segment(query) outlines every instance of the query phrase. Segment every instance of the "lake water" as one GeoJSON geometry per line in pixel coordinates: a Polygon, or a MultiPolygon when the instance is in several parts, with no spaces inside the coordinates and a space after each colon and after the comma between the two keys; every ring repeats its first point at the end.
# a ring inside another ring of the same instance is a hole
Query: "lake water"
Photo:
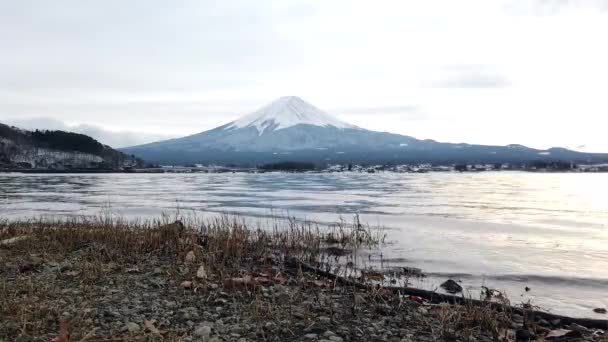
{"type": "MultiPolygon", "coordinates": [[[[45,215],[98,215],[109,207],[114,213],[131,218],[157,217],[162,213],[174,213],[176,209],[207,215],[222,213],[239,213],[261,222],[273,216],[289,216],[324,223],[335,222],[342,218],[350,222],[355,214],[360,214],[362,222],[385,227],[390,244],[383,249],[381,258],[392,266],[413,266],[422,268],[430,277],[414,282],[416,286],[433,289],[449,277],[462,281],[464,286],[473,290],[483,285],[507,291],[512,303],[527,301],[553,312],[568,315],[603,318],[591,310],[597,307],[608,307],[608,174],[557,174],[512,172],[400,174],[393,173],[289,174],[280,173],[262,174],[0,174],[0,217],[16,219],[45,215]]],[[[371,256],[372,262],[380,260],[379,252],[371,256]]]]}

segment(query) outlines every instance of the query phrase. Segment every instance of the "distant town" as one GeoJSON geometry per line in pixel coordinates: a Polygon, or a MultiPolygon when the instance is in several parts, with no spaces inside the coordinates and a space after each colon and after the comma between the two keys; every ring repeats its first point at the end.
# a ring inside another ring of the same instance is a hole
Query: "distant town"
{"type": "Polygon", "coordinates": [[[417,164],[385,165],[335,164],[328,164],[321,167],[312,163],[288,162],[270,164],[249,168],[245,167],[197,164],[186,166],[161,165],[131,171],[146,173],[218,173],[241,172],[255,173],[278,172],[336,173],[347,172],[372,173],[383,172],[408,173],[449,172],[473,172],[506,171],[551,172],[608,172],[608,164],[580,164],[561,162],[546,162],[541,161],[524,164],[512,164],[508,163],[496,164],[467,164],[435,165],[427,163],[417,164]]]}

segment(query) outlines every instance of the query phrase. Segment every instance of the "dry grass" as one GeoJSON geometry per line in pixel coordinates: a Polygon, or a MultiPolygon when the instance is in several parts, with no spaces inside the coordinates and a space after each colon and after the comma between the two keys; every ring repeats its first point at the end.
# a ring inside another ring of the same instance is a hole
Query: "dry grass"
{"type": "MultiPolygon", "coordinates": [[[[70,260],[70,269],[67,274],[75,274],[83,295],[87,295],[87,289],[105,281],[108,273],[143,267],[152,259],[161,259],[170,264],[182,265],[189,251],[195,254],[197,265],[205,265],[207,272],[222,280],[243,276],[243,272],[249,272],[253,263],[257,269],[269,268],[279,263],[286,257],[296,257],[301,260],[316,263],[325,258],[324,242],[328,233],[322,232],[319,227],[308,223],[299,223],[295,220],[285,220],[265,229],[250,226],[244,219],[234,216],[224,216],[207,220],[195,217],[183,217],[176,222],[174,217],[164,216],[157,220],[139,221],[128,221],[108,215],[97,217],[80,217],[59,220],[39,219],[24,221],[0,221],[0,241],[11,241],[5,245],[0,244],[0,317],[17,317],[22,323],[22,334],[42,330],[48,317],[60,317],[63,310],[57,298],[65,284],[50,282],[42,285],[34,283],[34,276],[44,265],[57,264],[70,260]],[[37,302],[51,302],[57,305],[33,310],[37,302]],[[14,269],[7,269],[9,259],[14,269]],[[17,274],[17,278],[5,276],[17,274]]],[[[371,239],[363,240],[361,227],[352,228],[340,227],[343,247],[377,243],[371,239]]],[[[255,308],[261,314],[269,308],[255,308]]]]}
{"type": "Polygon", "coordinates": [[[223,216],[207,220],[194,216],[182,217],[177,219],[164,216],[159,219],[130,221],[108,215],[97,217],[79,217],[68,219],[37,219],[25,221],[0,221],[0,241],[18,238],[25,238],[13,244],[10,253],[34,252],[43,256],[63,257],[77,250],[90,249],[95,251],[92,262],[136,263],[151,256],[176,258],[181,261],[187,252],[192,251],[215,267],[229,270],[238,269],[241,262],[271,256],[278,253],[282,256],[293,256],[312,262],[317,262],[325,250],[328,241],[332,241],[336,234],[340,234],[340,245],[343,250],[352,251],[361,246],[377,245],[382,242],[370,227],[364,228],[355,217],[355,225],[349,227],[343,223],[332,227],[327,231],[321,230],[318,226],[305,222],[301,223],[293,219],[280,220],[270,228],[253,227],[244,219],[237,216],[223,216]]]}
{"type": "MultiPolygon", "coordinates": [[[[341,223],[324,230],[313,224],[300,222],[293,219],[278,220],[271,227],[255,227],[237,216],[224,216],[207,220],[192,216],[178,218],[165,216],[156,220],[142,221],[128,221],[108,215],[94,218],[84,217],[60,220],[43,219],[14,222],[0,221],[0,241],[24,237],[5,245],[0,244],[0,320],[18,322],[7,329],[10,336],[37,336],[50,331],[59,332],[61,319],[65,314],[65,296],[76,296],[65,292],[67,284],[70,289],[78,289],[80,298],[70,304],[78,310],[84,310],[85,305],[95,305],[101,284],[111,279],[115,288],[131,288],[134,284],[120,284],[130,280],[114,275],[139,269],[147,274],[158,265],[169,265],[162,275],[177,289],[183,280],[199,281],[189,291],[201,290],[193,300],[208,300],[222,291],[228,291],[233,310],[255,321],[264,322],[291,322],[314,320],[315,315],[339,316],[345,321],[361,316],[376,317],[375,307],[393,310],[390,315],[403,314],[408,320],[416,316],[405,312],[418,304],[392,293],[383,292],[384,278],[375,282],[376,290],[366,291],[339,285],[327,279],[320,279],[314,274],[289,276],[291,290],[280,290],[288,279],[275,267],[290,257],[343,274],[347,278],[368,282],[373,274],[369,269],[354,270],[357,265],[357,253],[360,249],[381,246],[386,236],[382,230],[362,225],[357,216],[352,224],[341,223]],[[67,259],[71,269],[58,271],[43,284],[36,282],[38,269],[45,265],[65,263],[67,259]],[[247,279],[254,277],[254,281],[241,288],[231,282],[232,290],[224,280],[229,279],[247,279]],[[273,285],[272,295],[264,286],[256,286],[256,277],[265,282],[282,278],[273,285]],[[209,280],[197,280],[195,274],[199,265],[205,265],[209,280]],[[185,264],[186,255],[194,253],[196,263],[185,264]],[[214,292],[210,290],[212,284],[224,287],[214,292]],[[152,265],[149,260],[163,260],[152,265]],[[67,277],[67,272],[78,276],[67,277]],[[343,268],[336,271],[336,264],[343,268]]],[[[481,334],[489,335],[496,341],[509,341],[511,315],[506,298],[500,297],[503,309],[497,309],[495,298],[482,305],[472,302],[454,306],[420,304],[422,315],[415,329],[429,329],[438,340],[473,340],[481,334]]],[[[75,337],[84,338],[95,327],[79,318],[79,314],[69,322],[75,337]]],[[[284,333],[293,334],[299,329],[297,323],[289,323],[284,333]]]]}
{"type": "Polygon", "coordinates": [[[467,300],[464,304],[452,306],[448,305],[443,305],[437,306],[435,310],[440,322],[440,328],[437,334],[444,340],[453,340],[459,337],[467,341],[472,340],[481,332],[485,332],[490,334],[495,342],[512,341],[514,336],[511,330],[512,315],[509,300],[504,297],[499,301],[501,309],[497,309],[497,302],[484,297],[480,303],[475,303],[471,300],[467,300]]]}

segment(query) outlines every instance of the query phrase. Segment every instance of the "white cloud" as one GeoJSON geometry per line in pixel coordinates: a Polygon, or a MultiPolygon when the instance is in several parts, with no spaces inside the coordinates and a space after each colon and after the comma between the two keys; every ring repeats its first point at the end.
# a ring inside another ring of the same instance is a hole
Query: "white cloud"
{"type": "Polygon", "coordinates": [[[599,0],[490,1],[484,0],[406,2],[395,0],[373,2],[344,0],[226,1],[119,1],[87,2],[68,0],[58,4],[36,1],[1,2],[0,12],[0,121],[49,117],[74,125],[90,125],[114,132],[143,132],[152,136],[190,134],[218,126],[283,95],[297,95],[357,125],[368,128],[445,141],[496,144],[520,143],[541,148],[556,145],[608,151],[608,142],[603,138],[608,104],[603,93],[608,79],[608,46],[604,42],[608,26],[608,2],[599,0]]]}
{"type": "Polygon", "coordinates": [[[124,131],[111,131],[95,125],[81,124],[70,125],[58,120],[51,118],[40,117],[40,118],[23,119],[7,120],[6,124],[29,130],[43,129],[46,130],[60,130],[74,132],[90,136],[104,144],[117,148],[132,146],[176,137],[169,135],[144,133],[140,132],[124,131]]]}

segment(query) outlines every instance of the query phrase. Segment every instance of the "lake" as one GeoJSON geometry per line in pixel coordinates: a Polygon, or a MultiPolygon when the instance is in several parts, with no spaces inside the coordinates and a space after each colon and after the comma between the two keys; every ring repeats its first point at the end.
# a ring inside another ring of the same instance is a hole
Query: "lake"
{"type": "Polygon", "coordinates": [[[380,173],[289,174],[285,173],[243,174],[0,174],[0,218],[20,219],[50,215],[98,215],[109,210],[126,218],[158,217],[162,213],[194,213],[211,216],[223,213],[239,213],[262,223],[277,217],[290,216],[323,224],[344,220],[351,222],[355,214],[359,214],[363,223],[386,228],[389,244],[380,252],[372,252],[370,263],[382,260],[393,266],[412,266],[421,268],[429,277],[414,282],[415,286],[432,289],[448,278],[462,281],[463,286],[473,291],[483,285],[506,291],[512,303],[528,302],[553,312],[567,315],[603,318],[592,312],[593,308],[608,306],[608,174],[496,172],[481,173],[437,173],[415,174],[380,173]]]}

